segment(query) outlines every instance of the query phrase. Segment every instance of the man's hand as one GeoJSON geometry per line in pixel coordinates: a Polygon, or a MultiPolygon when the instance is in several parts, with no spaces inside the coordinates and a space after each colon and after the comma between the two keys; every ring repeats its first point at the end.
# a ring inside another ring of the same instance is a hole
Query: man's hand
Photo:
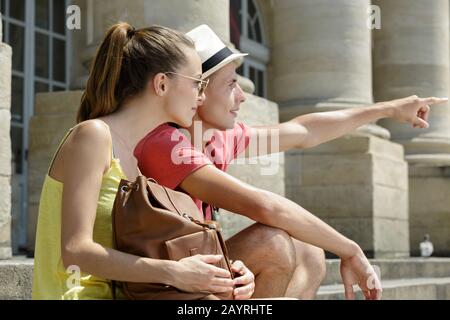
{"type": "Polygon", "coordinates": [[[427,122],[430,110],[430,105],[444,103],[448,101],[448,98],[435,98],[437,97],[420,98],[415,95],[405,98],[384,102],[392,112],[392,118],[393,118],[400,122],[407,123],[411,123],[414,128],[428,128],[429,126],[428,122],[427,122]]]}
{"type": "Polygon", "coordinates": [[[378,276],[361,250],[358,253],[351,257],[346,259],[341,259],[340,270],[345,290],[345,298],[348,299],[353,300],[355,297],[353,289],[353,285],[357,284],[360,288],[365,296],[366,300],[380,300],[382,291],[381,283],[378,276]]]}
{"type": "Polygon", "coordinates": [[[254,292],[255,286],[255,278],[253,273],[244,265],[242,261],[237,260],[232,263],[232,271],[236,273],[236,276],[233,281],[235,286],[238,286],[234,289],[233,293],[235,300],[241,300],[250,299],[254,292]]]}

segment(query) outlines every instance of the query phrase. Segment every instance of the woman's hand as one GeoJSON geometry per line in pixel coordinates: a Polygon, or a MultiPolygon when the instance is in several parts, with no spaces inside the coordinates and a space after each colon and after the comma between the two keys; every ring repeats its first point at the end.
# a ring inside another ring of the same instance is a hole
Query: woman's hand
{"type": "Polygon", "coordinates": [[[357,284],[361,289],[367,301],[368,300],[380,300],[382,291],[381,283],[378,276],[375,272],[374,268],[372,267],[362,251],[361,249],[357,254],[345,259],[341,259],[340,270],[345,290],[345,297],[352,300],[355,298],[353,289],[353,285],[357,284]]]}
{"type": "Polygon", "coordinates": [[[222,255],[194,255],[196,256],[187,257],[180,260],[177,263],[171,285],[181,290],[188,292],[199,292],[220,293],[231,292],[233,289],[234,283],[228,270],[223,269],[213,265],[218,262],[223,258],[222,255]]]}
{"type": "Polygon", "coordinates": [[[236,287],[233,292],[234,298],[236,300],[241,300],[250,299],[254,292],[255,286],[255,278],[253,273],[246,267],[242,261],[237,260],[232,263],[232,271],[235,272],[236,276],[233,281],[236,287]]]}

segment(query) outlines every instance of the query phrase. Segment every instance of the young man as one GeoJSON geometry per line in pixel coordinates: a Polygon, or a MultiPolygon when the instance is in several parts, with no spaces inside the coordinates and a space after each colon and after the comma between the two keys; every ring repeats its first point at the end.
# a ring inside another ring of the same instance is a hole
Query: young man
{"type": "MultiPolygon", "coordinates": [[[[280,196],[249,185],[225,173],[229,163],[248,148],[250,140],[266,137],[268,129],[277,129],[279,133],[279,150],[271,150],[269,140],[267,150],[258,150],[258,155],[284,151],[294,148],[309,148],[344,135],[367,123],[386,117],[392,117],[401,122],[410,122],[416,127],[426,128],[430,104],[441,103],[447,100],[434,98],[419,99],[415,96],[354,109],[304,115],[278,125],[252,128],[234,121],[241,104],[246,98],[237,82],[236,65],[234,61],[246,54],[233,54],[207,25],[202,25],[187,33],[195,42],[197,51],[202,59],[203,77],[210,79],[204,98],[194,119],[202,122],[202,132],[195,132],[195,126],[188,128],[192,141],[173,127],[165,125],[151,132],[136,146],[135,155],[144,175],[155,178],[161,184],[181,190],[191,195],[201,210],[204,203],[249,217],[258,222],[228,239],[227,244],[231,258],[243,260],[256,276],[254,297],[266,297],[283,296],[305,299],[313,299],[326,273],[323,249],[329,251],[341,257],[341,273],[347,298],[354,298],[352,284],[358,284],[367,299],[378,299],[382,296],[379,279],[358,245],[342,235],[300,206],[280,196]],[[203,138],[203,133],[213,128],[216,132],[200,146],[194,146],[194,140],[203,138]]],[[[206,218],[211,218],[211,213],[206,209],[206,218]]]]}

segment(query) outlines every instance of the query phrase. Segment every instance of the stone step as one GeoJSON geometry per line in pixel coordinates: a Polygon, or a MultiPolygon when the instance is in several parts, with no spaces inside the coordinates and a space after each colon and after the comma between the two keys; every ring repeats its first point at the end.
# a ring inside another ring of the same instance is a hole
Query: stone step
{"type": "Polygon", "coordinates": [[[31,294],[33,270],[33,259],[30,259],[22,257],[15,257],[10,260],[0,260],[0,300],[11,299],[31,299],[31,294]]]}
{"type": "MultiPolygon", "coordinates": [[[[405,279],[422,278],[441,278],[450,277],[450,258],[432,258],[408,258],[386,259],[370,259],[371,264],[380,267],[381,276],[381,280],[405,279]]],[[[326,259],[327,269],[327,275],[322,284],[325,285],[340,284],[341,280],[339,268],[340,263],[340,259],[326,259]]]]}
{"type": "MultiPolygon", "coordinates": [[[[383,300],[450,300],[450,277],[445,278],[424,278],[404,279],[388,280],[382,281],[383,290],[382,295],[383,300]]],[[[345,299],[343,284],[334,284],[332,285],[325,285],[320,287],[316,297],[317,300],[341,300],[345,299]]],[[[355,298],[359,300],[365,299],[362,293],[355,285],[355,298]]]]}
{"type": "MultiPolygon", "coordinates": [[[[407,258],[391,260],[377,259],[371,260],[371,263],[380,267],[384,299],[450,299],[450,258],[407,258]]],[[[31,299],[31,294],[33,267],[33,259],[29,259],[17,256],[10,260],[0,260],[0,299],[31,299]]],[[[339,271],[339,260],[334,259],[326,260],[327,266],[327,276],[320,289],[317,298],[320,299],[344,299],[344,292],[339,271]]],[[[360,292],[356,297],[363,298],[360,292]]]]}

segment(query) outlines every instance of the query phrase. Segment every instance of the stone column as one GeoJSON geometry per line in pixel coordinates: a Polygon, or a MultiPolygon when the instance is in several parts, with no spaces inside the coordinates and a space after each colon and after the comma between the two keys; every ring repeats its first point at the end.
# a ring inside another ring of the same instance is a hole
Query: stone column
{"type": "MultiPolygon", "coordinates": [[[[428,1],[424,0],[413,1],[401,0],[397,1],[377,0],[373,3],[381,8],[382,28],[375,32],[374,69],[374,96],[377,101],[386,100],[411,95],[449,97],[449,4],[447,0],[428,1]]],[[[415,256],[419,251],[419,244],[425,233],[429,233],[437,254],[450,254],[450,207],[445,204],[450,192],[450,182],[448,171],[450,164],[450,108],[447,104],[431,106],[428,129],[415,129],[408,125],[395,123],[390,120],[384,120],[379,123],[390,131],[393,139],[405,146],[406,159],[409,163],[410,217],[411,251],[415,256]]]]}
{"type": "Polygon", "coordinates": [[[11,60],[12,52],[11,47],[6,44],[1,42],[2,38],[2,32],[1,13],[0,15],[0,198],[0,259],[8,259],[12,257],[11,242],[11,188],[10,184],[11,178],[11,150],[10,129],[11,113],[10,115],[11,93],[11,60]]]}
{"type": "MultiPolygon", "coordinates": [[[[380,257],[396,257],[409,255],[407,196],[407,167],[403,157],[402,146],[389,141],[389,132],[373,123],[360,128],[350,135],[311,149],[286,153],[286,193],[290,198],[329,223],[342,233],[358,242],[369,256],[380,257]]],[[[304,0],[298,1],[280,0],[274,13],[273,75],[272,88],[274,100],[279,103],[281,120],[286,121],[301,114],[355,107],[372,104],[371,30],[367,26],[370,1],[328,0],[304,0]]]]}
{"type": "MultiPolygon", "coordinates": [[[[374,33],[374,96],[377,101],[389,100],[415,94],[423,96],[449,97],[449,5],[447,0],[428,1],[424,0],[414,1],[402,0],[398,1],[378,0],[373,2],[381,8],[382,27],[374,33]]],[[[401,125],[389,119],[383,120],[379,123],[390,131],[393,140],[403,144],[408,158],[415,162],[425,162],[428,158],[432,162],[438,157],[450,165],[450,111],[448,104],[432,106],[429,121],[431,126],[427,129],[415,129],[405,123],[401,125]],[[437,155],[431,158],[430,154],[437,155]]]]}
{"type": "MultiPolygon", "coordinates": [[[[305,0],[297,1],[284,0],[278,1],[274,14],[274,37],[272,62],[274,71],[272,85],[273,99],[279,103],[281,120],[288,120],[298,115],[313,112],[334,110],[372,104],[371,31],[366,25],[369,15],[367,11],[370,4],[370,0],[356,1],[340,0],[336,1],[324,0],[305,0]]],[[[368,125],[360,130],[375,134],[383,138],[389,138],[389,132],[375,125],[368,125]]]]}

